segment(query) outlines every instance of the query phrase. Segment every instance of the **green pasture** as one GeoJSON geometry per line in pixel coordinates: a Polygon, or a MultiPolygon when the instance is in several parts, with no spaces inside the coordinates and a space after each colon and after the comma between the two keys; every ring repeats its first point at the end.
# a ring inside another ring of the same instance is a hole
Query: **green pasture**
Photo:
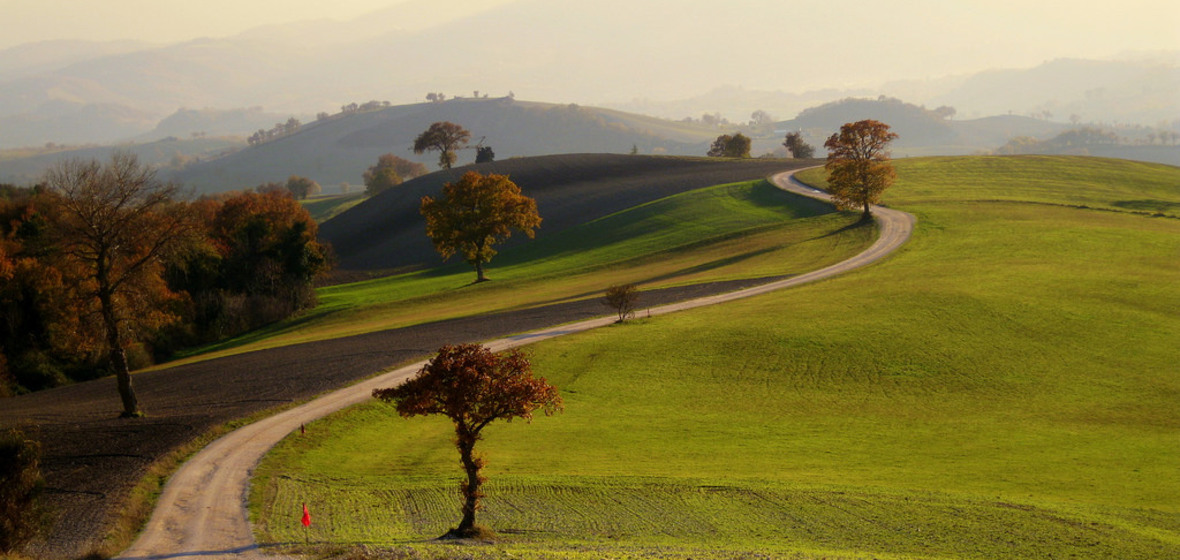
{"type": "Polygon", "coordinates": [[[308,211],[314,221],[321,223],[363,202],[366,198],[364,193],[352,193],[350,194],[336,195],[317,197],[301,201],[301,203],[308,211]]]}
{"type": "Polygon", "coordinates": [[[319,306],[295,318],[210,348],[200,349],[201,358],[262,348],[344,336],[462,316],[528,307],[577,299],[600,297],[609,285],[637,282],[641,290],[702,282],[799,274],[843,260],[870,245],[876,234],[870,227],[854,227],[855,220],[813,200],[784,192],[761,180],[695,190],[620,212],[504,252],[494,258],[487,272],[492,281],[473,285],[474,271],[458,257],[439,268],[319,289],[319,306]]]}
{"type": "Polygon", "coordinates": [[[896,161],[900,178],[884,201],[919,216],[913,240],[887,260],[834,279],[743,301],[627,323],[530,346],[535,371],[561,388],[566,404],[563,415],[490,426],[479,448],[487,455],[488,498],[482,521],[502,535],[495,545],[453,548],[428,542],[458,521],[460,471],[446,420],[398,418],[389,406],[371,402],[334,415],[279,444],[257,469],[250,503],[260,544],[303,542],[296,509],[303,501],[320,514],[309,538],[335,546],[366,545],[433,557],[605,558],[1180,558],[1180,219],[1158,216],[1180,202],[1180,168],[1063,156],[1059,158],[941,158],[896,161]]]}

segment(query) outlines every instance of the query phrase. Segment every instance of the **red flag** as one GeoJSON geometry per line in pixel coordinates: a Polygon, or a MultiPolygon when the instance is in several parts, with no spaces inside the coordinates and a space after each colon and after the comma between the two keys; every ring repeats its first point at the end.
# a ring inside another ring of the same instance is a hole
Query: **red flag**
{"type": "Polygon", "coordinates": [[[301,522],[305,527],[309,527],[311,523],[311,518],[306,502],[303,505],[303,513],[302,517],[301,522]]]}

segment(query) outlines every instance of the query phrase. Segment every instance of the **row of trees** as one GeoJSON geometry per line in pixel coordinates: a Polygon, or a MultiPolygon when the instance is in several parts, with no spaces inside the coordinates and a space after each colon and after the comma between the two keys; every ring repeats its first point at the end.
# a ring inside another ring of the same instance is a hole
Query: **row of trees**
{"type": "Polygon", "coordinates": [[[118,153],[107,162],[69,160],[49,170],[42,185],[31,189],[8,189],[0,207],[0,392],[44,389],[64,382],[115,374],[126,417],[141,414],[131,383],[130,370],[180,347],[235,335],[314,304],[311,280],[329,267],[329,250],[316,241],[316,223],[287,192],[242,193],[182,202],[177,187],[161,182],[131,154],[118,153]]]}
{"type": "Polygon", "coordinates": [[[706,155],[712,157],[749,158],[752,142],[750,138],[738,132],[733,135],[720,135],[712,144],[706,155]]]}
{"type": "MultiPolygon", "coordinates": [[[[360,104],[354,102],[341,106],[340,111],[337,115],[340,116],[358,113],[370,112],[390,107],[391,103],[388,101],[382,101],[373,100],[360,104]]],[[[317,122],[324,121],[332,118],[334,116],[325,111],[317,113],[316,118],[317,122]]]]}
{"type": "Polygon", "coordinates": [[[260,129],[247,138],[248,144],[254,146],[293,134],[302,127],[302,123],[294,117],[290,117],[285,123],[276,123],[270,130],[260,129]]]}
{"type": "MultiPolygon", "coordinates": [[[[717,137],[711,146],[706,155],[712,157],[750,158],[752,140],[739,132],[732,135],[722,135],[717,137]]],[[[804,141],[800,132],[793,132],[786,135],[783,144],[795,159],[808,159],[814,157],[814,148],[804,141]]]]}
{"type": "MultiPolygon", "coordinates": [[[[1017,136],[1012,138],[1003,146],[997,149],[995,153],[1003,155],[1043,153],[1073,153],[1086,154],[1086,148],[1112,146],[1128,143],[1115,132],[1093,127],[1083,127],[1064,131],[1053,138],[1042,140],[1027,136],[1017,136]]],[[[1171,138],[1171,135],[1160,131],[1161,139],[1171,138]]],[[[1151,134],[1148,138],[1153,142],[1157,135],[1151,134]]]]}
{"type": "MultiPolygon", "coordinates": [[[[428,92],[425,97],[427,100],[433,103],[441,103],[446,101],[447,97],[444,93],[438,92],[428,92]]],[[[472,97],[476,99],[485,99],[489,98],[489,93],[482,93],[478,90],[474,90],[472,97]]],[[[511,91],[504,97],[507,99],[515,99],[515,94],[511,91]]],[[[462,96],[456,94],[455,99],[462,99],[462,96]]]]}
{"type": "Polygon", "coordinates": [[[266,182],[255,188],[256,192],[263,193],[268,193],[272,192],[289,195],[299,200],[322,193],[322,186],[317,182],[311,179],[304,177],[293,175],[285,182],[266,182]]]}

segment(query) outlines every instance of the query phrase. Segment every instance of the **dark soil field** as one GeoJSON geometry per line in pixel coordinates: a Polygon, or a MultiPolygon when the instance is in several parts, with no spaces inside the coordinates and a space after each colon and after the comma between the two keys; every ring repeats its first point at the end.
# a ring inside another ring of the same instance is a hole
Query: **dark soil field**
{"type": "MultiPolygon", "coordinates": [[[[116,418],[120,407],[113,377],[0,401],[0,427],[21,426],[43,443],[43,464],[54,521],[46,540],[29,551],[39,558],[75,558],[98,547],[132,488],[154,462],[219,425],[276,407],[304,400],[399,364],[427,357],[443,344],[482,341],[609,313],[596,299],[521,311],[451,320],[346,338],[285,347],[137,374],[134,381],[146,418],[126,420],[116,418]]],[[[727,161],[598,155],[542,157],[485,164],[479,170],[510,174],[538,203],[545,219],[544,232],[553,232],[642,203],[695,188],[762,177],[797,166],[788,161],[727,161]]],[[[321,232],[335,244],[344,266],[358,268],[421,266],[438,262],[425,236],[415,201],[423,194],[437,192],[442,182],[465,171],[457,168],[450,175],[438,173],[403,185],[330,221],[321,232]]],[[[643,293],[640,304],[645,307],[729,291],[770,281],[763,279],[697,285],[643,293]]]]}
{"type": "MultiPolygon", "coordinates": [[[[773,173],[816,164],[815,160],[788,160],[689,158],[603,154],[575,154],[511,159],[441,171],[409,181],[378,195],[322,224],[319,238],[332,244],[339,259],[339,268],[345,270],[408,269],[437,265],[441,261],[425,234],[425,221],[419,213],[420,200],[424,195],[438,196],[444,183],[455,181],[467,171],[506,174],[526,195],[536,199],[543,222],[536,234],[541,237],[629,208],[682,192],[718,184],[763,178],[773,173]]],[[[516,236],[504,247],[523,242],[523,236],[516,236]]]]}

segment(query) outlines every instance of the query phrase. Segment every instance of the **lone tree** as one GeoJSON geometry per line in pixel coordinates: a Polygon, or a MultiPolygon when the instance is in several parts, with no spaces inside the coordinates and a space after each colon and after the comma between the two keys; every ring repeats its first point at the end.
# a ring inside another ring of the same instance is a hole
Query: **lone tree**
{"type": "Polygon", "coordinates": [[[293,175],[291,175],[287,181],[285,187],[291,194],[295,198],[299,200],[305,199],[310,196],[322,193],[322,187],[315,181],[309,178],[293,175]]]}
{"type": "Polygon", "coordinates": [[[425,131],[418,136],[415,140],[413,148],[414,153],[421,154],[427,151],[440,151],[439,160],[440,168],[450,169],[456,161],[455,151],[465,146],[470,138],[470,132],[457,124],[443,121],[434,123],[425,131]]]}
{"type": "Polygon", "coordinates": [[[863,207],[862,221],[871,219],[870,205],[879,202],[881,194],[896,179],[896,173],[889,160],[889,154],[885,147],[899,135],[889,131],[889,126],[876,120],[864,120],[842,125],[839,133],[834,134],[823,144],[829,151],[825,168],[828,172],[829,190],[837,207],[844,211],[863,207]]]}
{"type": "Polygon", "coordinates": [[[478,344],[441,347],[436,356],[422,368],[416,376],[398,387],[374,390],[373,397],[395,405],[399,414],[407,418],[419,415],[441,414],[451,419],[455,426],[456,444],[467,479],[461,486],[463,496],[462,519],[458,527],[450,530],[443,538],[470,538],[484,535],[487,531],[475,524],[475,513],[480,509],[481,485],[486,479],[479,473],[486,461],[474,453],[474,446],[481,438],[481,431],[494,420],[520,418],[531,420],[534,411],[541,410],[548,416],[562,409],[562,401],[557,389],[542,378],[533,378],[529,358],[516,349],[499,355],[478,344]]]}
{"type": "Polygon", "coordinates": [[[786,135],[783,145],[791,154],[794,159],[808,159],[814,157],[814,147],[804,141],[800,132],[791,132],[786,135]]]}
{"type": "Polygon", "coordinates": [[[497,253],[492,246],[510,238],[513,229],[520,230],[530,238],[534,238],[534,231],[542,221],[538,214],[535,200],[521,194],[520,188],[505,175],[489,174],[485,176],[475,172],[466,172],[458,182],[444,184],[442,198],[436,200],[428,195],[422,198],[420,211],[426,220],[426,232],[445,261],[457,252],[462,253],[467,262],[473,266],[477,274],[476,282],[487,281],[483,266],[497,253]]]}
{"type": "Polygon", "coordinates": [[[55,196],[53,212],[49,212],[52,235],[64,260],[63,268],[75,282],[83,310],[97,308],[105,334],[110,366],[115,375],[123,406],[122,418],[142,416],[133,387],[125,349],[142,328],[170,323],[178,319],[165,311],[163,303],[174,296],[161,279],[166,259],[177,250],[191,242],[198,228],[184,205],[172,204],[178,190],[175,186],[158,181],[153,170],[140,164],[133,154],[122,152],[114,154],[108,164],[102,166],[96,161],[67,160],[49,169],[44,181],[55,196]]]}
{"type": "Polygon", "coordinates": [[[639,292],[637,288],[634,284],[613,285],[607,289],[602,303],[616,312],[618,318],[617,322],[622,323],[628,318],[634,315],[634,310],[639,297],[639,292]]]}
{"type": "Polygon", "coordinates": [[[495,154],[490,146],[478,146],[476,149],[476,158],[475,163],[485,163],[495,161],[495,154]]]}
{"type": "Polygon", "coordinates": [[[750,158],[751,138],[747,137],[739,132],[732,135],[720,135],[714,142],[707,153],[708,157],[750,158]]]}
{"type": "Polygon", "coordinates": [[[427,168],[420,163],[407,160],[390,153],[379,156],[377,164],[367,169],[363,175],[363,182],[366,187],[366,195],[374,196],[405,181],[428,173],[427,168]]]}

